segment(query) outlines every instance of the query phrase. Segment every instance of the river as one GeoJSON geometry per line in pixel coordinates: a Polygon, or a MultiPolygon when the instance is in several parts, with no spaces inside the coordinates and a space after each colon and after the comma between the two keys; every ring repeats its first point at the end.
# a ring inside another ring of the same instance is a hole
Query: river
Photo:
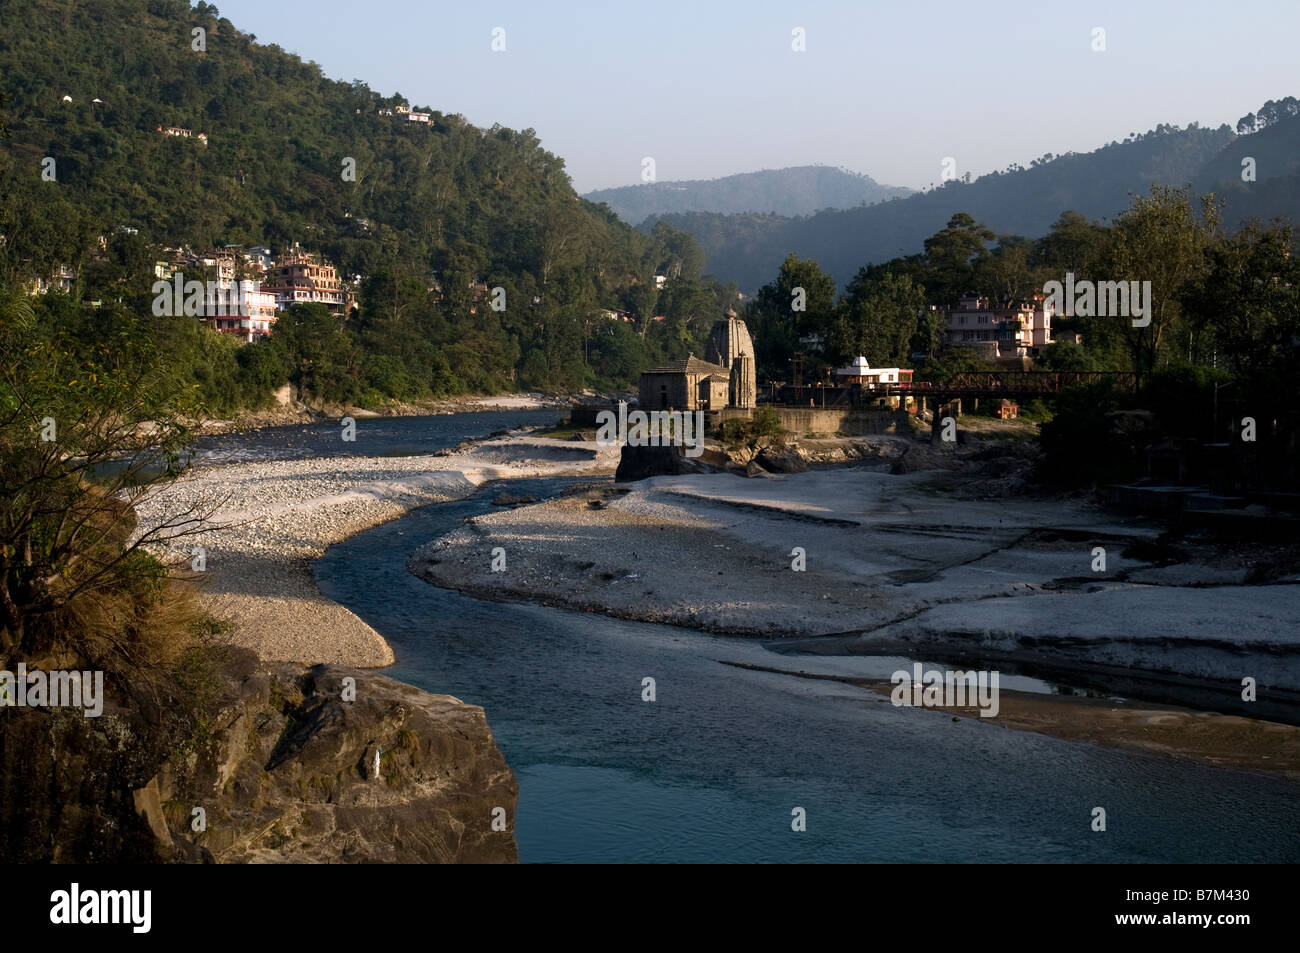
{"type": "MultiPolygon", "coordinates": [[[[911,660],[778,655],[761,643],[553,608],[483,601],[425,583],[406,572],[409,552],[490,506],[498,486],[488,486],[468,500],[430,506],[333,546],[315,566],[320,590],[358,614],[389,640],[399,661],[388,673],[432,692],[451,694],[485,708],[493,732],[520,784],[516,834],[523,862],[1156,862],[1294,862],[1300,859],[1300,804],[1296,785],[1270,776],[1205,767],[1185,760],[1102,748],[916,709],[897,709],[869,692],[838,682],[736,668],[731,662],[826,674],[885,675],[911,660]],[[1106,809],[1106,831],[1092,830],[1093,808],[1106,809]],[[655,679],[655,701],[642,700],[645,677],[655,679]],[[796,807],[806,814],[806,831],[791,830],[796,807]]],[[[568,480],[511,481],[512,491],[551,496],[568,480]]],[[[482,421],[440,418],[467,438],[482,421]]],[[[1051,690],[1028,679],[1002,686],[1051,690]]]]}

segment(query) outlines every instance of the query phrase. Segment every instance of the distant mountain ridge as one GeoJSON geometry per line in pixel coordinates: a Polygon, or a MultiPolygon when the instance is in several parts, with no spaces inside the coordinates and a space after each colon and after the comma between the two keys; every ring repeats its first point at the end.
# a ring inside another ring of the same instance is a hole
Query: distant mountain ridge
{"type": "Polygon", "coordinates": [[[823,209],[847,209],[912,194],[912,189],[880,184],[869,176],[829,166],[811,165],[737,174],[709,180],[690,180],[659,182],[597,190],[582,196],[592,202],[605,202],[624,221],[636,226],[648,217],[687,212],[738,213],[773,213],[784,216],[808,215],[823,209]]]}
{"type": "Polygon", "coordinates": [[[1092,219],[1109,220],[1129,205],[1133,194],[1146,194],[1152,185],[1191,186],[1196,195],[1213,192],[1227,203],[1222,223],[1231,228],[1252,217],[1268,220],[1279,217],[1300,223],[1300,116],[1284,115],[1266,128],[1240,136],[1224,124],[1217,128],[1160,126],[1145,134],[1109,144],[1089,153],[1043,158],[1027,169],[1013,164],[1008,171],[986,174],[972,182],[952,181],[939,188],[863,208],[823,211],[802,218],[758,213],[728,215],[696,211],[663,215],[639,225],[644,232],[659,220],[691,234],[705,252],[707,271],[750,292],[772,279],[787,254],[813,258],[843,286],[865,264],[921,252],[925,238],[940,230],[954,213],[966,212],[998,233],[1034,238],[1043,235],[1062,211],[1075,210],[1092,219]],[[1242,181],[1243,161],[1253,157],[1256,181],[1242,181]]]}

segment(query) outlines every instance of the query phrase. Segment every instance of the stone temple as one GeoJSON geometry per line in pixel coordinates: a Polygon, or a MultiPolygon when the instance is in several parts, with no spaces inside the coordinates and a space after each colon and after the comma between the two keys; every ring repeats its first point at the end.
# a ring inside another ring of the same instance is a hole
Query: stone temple
{"type": "Polygon", "coordinates": [[[729,307],[726,319],[716,322],[711,332],[706,352],[706,360],[727,369],[729,373],[729,406],[740,408],[753,408],[756,404],[757,389],[755,368],[756,364],[753,343],[745,322],[737,317],[735,311],[729,307]]]}
{"type": "Polygon", "coordinates": [[[658,366],[642,374],[639,383],[639,406],[645,410],[719,410],[727,407],[750,408],[755,407],[757,391],[753,342],[744,321],[738,318],[732,308],[728,310],[726,319],[716,322],[711,331],[706,350],[707,360],[701,360],[692,354],[685,359],[658,366]]]}

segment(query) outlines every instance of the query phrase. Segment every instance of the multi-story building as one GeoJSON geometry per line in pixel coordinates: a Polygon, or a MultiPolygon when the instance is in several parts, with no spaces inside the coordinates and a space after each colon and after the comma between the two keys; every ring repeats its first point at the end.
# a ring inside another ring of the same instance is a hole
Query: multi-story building
{"type": "Polygon", "coordinates": [[[246,279],[240,282],[227,281],[213,283],[206,291],[202,316],[205,323],[218,332],[236,335],[245,342],[251,342],[269,333],[276,320],[276,295],[260,288],[258,282],[246,279]]]}
{"type": "Polygon", "coordinates": [[[59,264],[51,269],[47,276],[37,275],[30,283],[29,288],[31,295],[44,294],[52,290],[71,293],[79,277],[77,270],[66,264],[59,264]]]}
{"type": "Polygon", "coordinates": [[[932,309],[946,313],[945,345],[953,347],[967,347],[982,350],[990,357],[1015,358],[1038,355],[1051,341],[1051,323],[1053,309],[1045,305],[1044,295],[1037,294],[1032,301],[1009,307],[998,307],[991,304],[988,298],[971,295],[962,298],[956,306],[943,308],[932,305],[932,309]]]}
{"type": "Polygon", "coordinates": [[[312,254],[303,252],[296,245],[279,259],[270,276],[262,285],[262,290],[273,293],[279,310],[286,310],[296,304],[321,303],[337,316],[346,313],[348,301],[335,267],[312,254]]]}

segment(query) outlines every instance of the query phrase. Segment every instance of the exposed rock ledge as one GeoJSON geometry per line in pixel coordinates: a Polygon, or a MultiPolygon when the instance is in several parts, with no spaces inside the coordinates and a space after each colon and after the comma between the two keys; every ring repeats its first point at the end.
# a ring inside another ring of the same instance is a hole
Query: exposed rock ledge
{"type": "Polygon", "coordinates": [[[482,709],[446,695],[433,695],[371,671],[330,666],[282,665],[269,670],[246,660],[245,671],[227,681],[227,693],[211,707],[202,729],[176,744],[160,742],[164,732],[137,711],[108,710],[98,719],[71,718],[66,711],[22,710],[23,726],[9,721],[0,744],[8,785],[25,788],[23,799],[3,798],[16,814],[3,818],[6,831],[24,835],[2,852],[9,861],[336,862],[382,863],[517,862],[514,823],[518,786],[490,732],[482,709]],[[355,701],[343,701],[344,678],[355,678],[355,701]],[[206,830],[195,832],[196,808],[203,809],[206,830]],[[373,778],[375,752],[380,751],[380,779],[373,778]]]}
{"type": "Polygon", "coordinates": [[[517,861],[513,824],[518,786],[492,736],[482,709],[446,695],[433,695],[373,672],[329,666],[284,666],[249,676],[215,718],[212,740],[203,752],[165,769],[159,781],[170,830],[182,851],[190,839],[192,807],[206,807],[208,831],[192,840],[219,862],[380,862],[389,863],[517,861]],[[343,701],[344,678],[355,679],[355,701],[343,701]],[[493,808],[502,807],[505,830],[493,831],[493,808]],[[380,779],[373,778],[375,753],[380,752],[380,779]]]}

